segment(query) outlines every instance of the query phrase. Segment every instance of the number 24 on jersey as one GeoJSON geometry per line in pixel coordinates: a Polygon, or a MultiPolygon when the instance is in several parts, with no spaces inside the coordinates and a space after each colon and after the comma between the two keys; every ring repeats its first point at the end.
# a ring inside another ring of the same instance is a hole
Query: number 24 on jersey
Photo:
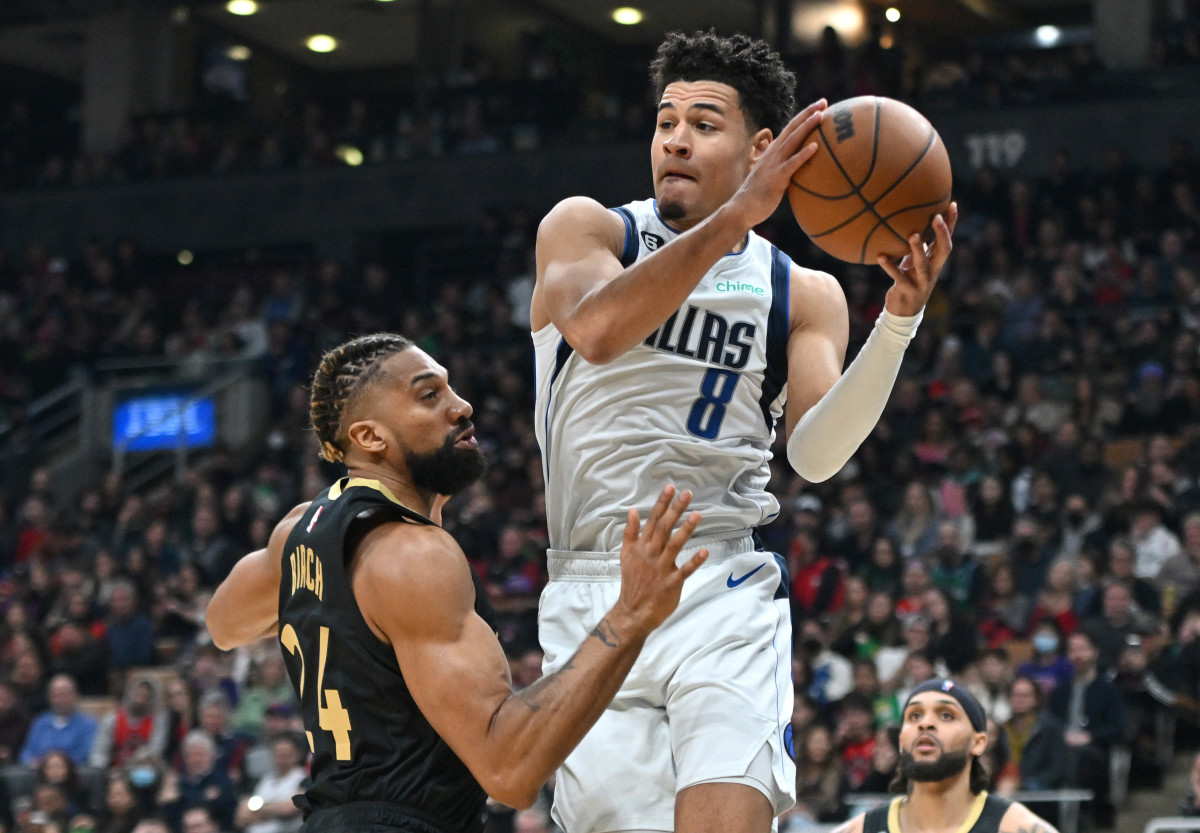
{"type": "MultiPolygon", "coordinates": [[[[319,654],[317,684],[318,690],[318,713],[320,729],[330,732],[334,736],[336,760],[342,761],[350,759],[350,732],[352,728],[348,711],[343,707],[338,689],[322,689],[327,656],[329,628],[322,625],[319,636],[319,654]]],[[[299,688],[301,698],[304,694],[306,665],[298,636],[291,624],[284,626],[280,634],[280,641],[285,649],[298,658],[301,664],[299,688]]],[[[315,752],[312,733],[306,730],[310,751],[315,752]]]]}

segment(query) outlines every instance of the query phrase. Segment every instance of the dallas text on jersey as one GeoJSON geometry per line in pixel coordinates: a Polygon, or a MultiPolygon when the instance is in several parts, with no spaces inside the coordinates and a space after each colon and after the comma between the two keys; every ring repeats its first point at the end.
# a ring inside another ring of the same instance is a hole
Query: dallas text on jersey
{"type": "Polygon", "coordinates": [[[745,367],[750,357],[756,328],[754,324],[742,320],[731,324],[719,314],[689,305],[684,309],[671,315],[660,329],[651,334],[644,342],[649,347],[737,370],[745,367]],[[703,318],[693,338],[697,316],[703,311],[703,318]],[[680,322],[680,312],[684,313],[680,322]]]}

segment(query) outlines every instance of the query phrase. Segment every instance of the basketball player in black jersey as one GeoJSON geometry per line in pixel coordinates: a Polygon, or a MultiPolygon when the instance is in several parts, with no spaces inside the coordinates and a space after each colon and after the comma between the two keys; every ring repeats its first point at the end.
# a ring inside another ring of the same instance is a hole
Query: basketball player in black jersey
{"type": "Polygon", "coordinates": [[[1054,828],[1022,804],[987,794],[987,773],[979,759],[987,746],[986,715],[980,703],[970,692],[947,679],[933,679],[916,687],[905,703],[899,740],[900,768],[892,789],[905,793],[887,804],[848,821],[834,833],[1058,833],[1054,828]]]}
{"type": "Polygon", "coordinates": [[[644,526],[631,509],[621,551],[621,597],[563,669],[514,694],[504,653],[482,610],[471,570],[459,546],[437,525],[444,500],[481,476],[485,467],[470,421],[472,407],[450,388],[445,369],[406,339],[387,333],[357,338],[325,354],[312,382],[311,417],[325,457],[345,462],[349,476],[291,512],[276,527],[266,548],[242,558],[214,595],[207,612],[207,625],[216,644],[225,650],[278,635],[291,680],[300,697],[311,758],[312,785],[296,802],[305,813],[305,831],[448,833],[480,830],[486,794],[519,809],[533,804],[542,785],[602,713],[639,655],[644,640],[678,605],[682,583],[708,556],[704,549],[679,568],[675,558],[701,518],[693,511],[677,526],[692,495],[665,487],[644,526]]]}

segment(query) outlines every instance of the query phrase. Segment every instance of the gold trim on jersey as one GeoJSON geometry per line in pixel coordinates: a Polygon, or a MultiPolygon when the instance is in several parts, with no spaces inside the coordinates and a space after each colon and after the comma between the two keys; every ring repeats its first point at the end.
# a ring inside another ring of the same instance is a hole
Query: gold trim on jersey
{"type": "Polygon", "coordinates": [[[329,499],[336,500],[347,489],[358,486],[374,489],[379,492],[390,501],[404,508],[409,509],[387,487],[378,480],[358,477],[345,477],[337,481],[329,490],[329,499]]]}
{"type": "MultiPolygon", "coordinates": [[[[978,793],[967,817],[959,828],[958,833],[969,833],[975,825],[982,814],[988,793],[986,790],[978,793]]],[[[889,833],[902,833],[899,818],[900,806],[907,798],[903,796],[899,796],[891,802],[888,813],[888,825],[889,833]]],[[[872,833],[870,830],[863,833],[872,833]]]]}

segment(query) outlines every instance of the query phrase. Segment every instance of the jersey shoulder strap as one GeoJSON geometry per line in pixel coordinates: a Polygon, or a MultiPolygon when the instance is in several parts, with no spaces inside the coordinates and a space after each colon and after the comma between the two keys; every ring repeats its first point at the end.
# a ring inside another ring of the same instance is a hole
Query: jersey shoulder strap
{"type": "Polygon", "coordinates": [[[998,833],[1002,820],[1012,803],[1010,800],[986,793],[983,808],[975,824],[971,829],[971,833],[998,833]]]}
{"type": "Polygon", "coordinates": [[[873,808],[864,815],[862,833],[889,833],[889,818],[892,808],[902,797],[898,796],[891,801],[873,808]]]}

